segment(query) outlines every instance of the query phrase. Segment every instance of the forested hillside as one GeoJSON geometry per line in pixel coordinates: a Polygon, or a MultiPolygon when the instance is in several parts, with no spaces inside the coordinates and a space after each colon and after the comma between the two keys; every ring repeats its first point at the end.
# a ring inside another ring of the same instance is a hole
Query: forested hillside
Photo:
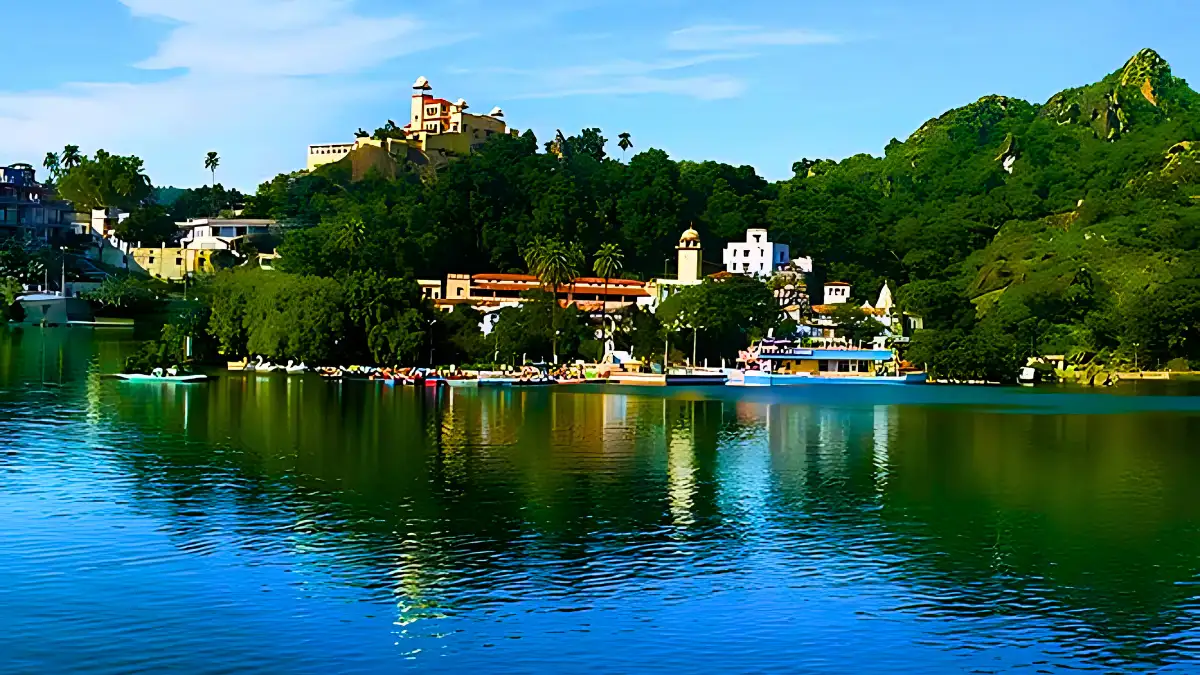
{"type": "Polygon", "coordinates": [[[1042,105],[993,95],[929,121],[904,141],[889,142],[882,157],[863,155],[836,161],[805,159],[794,163],[795,177],[773,185],[747,167],[673,160],[654,148],[619,161],[607,154],[605,139],[593,128],[541,148],[533,135],[495,138],[479,153],[437,172],[412,165],[353,179],[354,157],[314,172],[282,175],[260,187],[246,214],[313,226],[292,231],[281,247],[289,271],[337,277],[352,269],[372,269],[393,276],[522,269],[522,247],[539,235],[577,244],[589,255],[605,242],[617,242],[626,253],[626,271],[642,278],[658,275],[671,263],[678,234],[692,224],[704,238],[706,260],[717,262],[725,241],[741,238],[747,227],[769,227],[775,239],[818,261],[818,277],[851,280],[861,298],[877,292],[884,279],[892,283],[906,309],[924,315],[928,329],[913,345],[913,358],[964,375],[1004,372],[1029,353],[1059,353],[1116,364],[1139,357],[1145,363],[1200,358],[1200,98],[1150,49],[1096,84],[1064,91],[1042,105]]]}

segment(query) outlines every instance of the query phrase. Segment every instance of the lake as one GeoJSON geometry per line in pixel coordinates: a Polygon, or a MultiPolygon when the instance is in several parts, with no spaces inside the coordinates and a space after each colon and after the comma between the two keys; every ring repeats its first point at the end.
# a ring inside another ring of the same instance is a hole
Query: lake
{"type": "Polygon", "coordinates": [[[105,379],[136,346],[133,331],[26,328],[0,332],[0,667],[6,672],[372,673],[377,672],[920,672],[1200,672],[1200,398],[1179,387],[1125,386],[1106,391],[943,387],[824,387],[790,390],[582,388],[429,392],[374,383],[235,374],[200,385],[136,384],[105,379]]]}

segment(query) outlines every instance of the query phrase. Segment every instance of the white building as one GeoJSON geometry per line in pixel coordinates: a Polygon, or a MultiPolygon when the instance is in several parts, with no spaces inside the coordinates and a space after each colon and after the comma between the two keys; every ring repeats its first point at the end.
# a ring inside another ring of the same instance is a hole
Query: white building
{"type": "MultiPolygon", "coordinates": [[[[907,342],[910,334],[915,331],[923,329],[923,321],[921,317],[905,314],[897,310],[890,287],[885,283],[880,292],[878,300],[873,306],[868,300],[861,307],[864,313],[878,321],[886,328],[886,332],[874,341],[873,348],[882,349],[890,342],[907,342]]],[[[812,320],[809,327],[815,330],[814,338],[822,346],[835,346],[844,344],[844,339],[836,337],[837,322],[832,317],[838,306],[848,303],[851,292],[851,285],[846,282],[834,281],[824,284],[824,304],[812,307],[812,320]]]]}
{"type": "Polygon", "coordinates": [[[723,263],[729,273],[765,277],[770,277],[778,270],[788,265],[790,261],[790,251],[789,246],[770,242],[767,229],[749,229],[747,233],[746,241],[727,244],[723,254],[723,263]]]}
{"type": "Polygon", "coordinates": [[[839,281],[832,281],[826,283],[824,287],[824,299],[823,304],[827,305],[842,304],[847,302],[850,296],[851,284],[839,281]]]}
{"type": "Polygon", "coordinates": [[[234,248],[234,240],[250,235],[261,234],[268,234],[275,221],[267,219],[190,219],[186,223],[176,223],[185,233],[180,242],[182,248],[197,250],[230,250],[234,248]]]}

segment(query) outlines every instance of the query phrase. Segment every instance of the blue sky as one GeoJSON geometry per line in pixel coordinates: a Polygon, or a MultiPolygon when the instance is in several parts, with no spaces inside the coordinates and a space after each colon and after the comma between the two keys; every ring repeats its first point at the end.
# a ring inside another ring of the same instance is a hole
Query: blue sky
{"type": "Polygon", "coordinates": [[[860,152],[879,153],[891,137],[904,138],[929,118],[993,92],[1042,102],[1061,89],[1095,81],[1145,46],[1158,50],[1180,76],[1200,83],[1200,47],[1188,27],[1200,24],[1200,6],[1193,0],[1013,0],[1003,3],[896,0],[531,0],[506,3],[487,0],[44,0],[23,2],[5,2],[5,68],[0,74],[0,165],[21,161],[39,164],[46,151],[70,144],[141,156],[158,185],[195,186],[207,181],[203,153],[216,149],[223,158],[218,181],[247,190],[278,173],[303,168],[307,144],[351,140],[355,129],[406,117],[411,82],[420,74],[430,79],[438,96],[467,99],[476,111],[501,106],[510,125],[548,139],[558,127],[566,133],[599,126],[609,138],[628,130],[637,150],[658,146],[677,158],[749,164],[770,179],[786,178],[799,158],[841,158],[860,152]]]}

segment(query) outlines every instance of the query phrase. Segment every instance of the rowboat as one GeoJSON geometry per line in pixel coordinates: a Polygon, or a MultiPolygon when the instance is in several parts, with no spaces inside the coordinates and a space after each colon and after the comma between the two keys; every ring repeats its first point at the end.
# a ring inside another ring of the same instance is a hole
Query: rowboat
{"type": "Polygon", "coordinates": [[[481,383],[479,378],[447,378],[446,383],[451,387],[461,388],[474,387],[478,387],[481,383]]]}

